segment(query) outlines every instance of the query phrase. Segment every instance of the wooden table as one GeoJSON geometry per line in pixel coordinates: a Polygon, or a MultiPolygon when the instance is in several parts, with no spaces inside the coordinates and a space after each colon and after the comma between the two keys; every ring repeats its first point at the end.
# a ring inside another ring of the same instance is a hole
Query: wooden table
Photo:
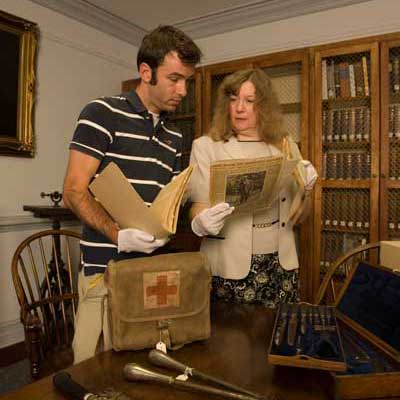
{"type": "MultiPolygon", "coordinates": [[[[240,306],[220,303],[212,305],[212,337],[206,341],[193,343],[169,354],[176,359],[198,370],[218,377],[264,395],[274,394],[283,400],[320,400],[329,398],[326,389],[328,382],[325,383],[328,374],[320,371],[295,368],[274,366],[267,364],[267,351],[274,320],[274,312],[261,306],[240,306]]],[[[132,361],[167,374],[174,373],[153,367],[147,361],[148,350],[136,352],[105,352],[67,369],[73,379],[96,394],[107,388],[111,387],[130,395],[132,399],[173,400],[223,399],[222,398],[205,394],[180,391],[172,387],[151,383],[134,383],[125,381],[122,374],[123,366],[132,361]]],[[[2,398],[9,400],[22,399],[67,399],[53,388],[52,377],[48,377],[27,386],[2,398]]]]}
{"type": "Polygon", "coordinates": [[[28,205],[24,205],[22,210],[32,212],[34,217],[39,218],[49,218],[52,222],[52,228],[57,230],[61,228],[61,221],[70,221],[77,220],[77,218],[73,212],[69,209],[65,207],[57,206],[50,206],[28,205]]]}

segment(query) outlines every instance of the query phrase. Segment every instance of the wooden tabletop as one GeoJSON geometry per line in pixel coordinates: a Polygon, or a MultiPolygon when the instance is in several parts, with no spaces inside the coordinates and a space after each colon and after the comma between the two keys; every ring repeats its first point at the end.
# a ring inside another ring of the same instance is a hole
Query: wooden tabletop
{"type": "Polygon", "coordinates": [[[33,213],[34,217],[39,218],[46,218],[62,220],[76,220],[77,218],[73,212],[68,208],[60,206],[54,206],[32,205],[24,205],[23,208],[24,211],[29,211],[33,213]]]}
{"type": "MultiPolygon", "coordinates": [[[[202,372],[210,374],[263,395],[273,394],[283,400],[316,400],[329,399],[327,389],[329,385],[328,374],[320,371],[297,368],[273,366],[267,363],[267,353],[274,320],[274,312],[261,306],[223,304],[219,303],[212,306],[212,335],[209,340],[189,344],[180,349],[168,354],[176,359],[202,372]]],[[[182,391],[172,387],[154,383],[133,383],[125,380],[122,373],[123,366],[128,363],[135,362],[162,373],[177,376],[173,372],[154,367],[147,362],[148,350],[133,352],[118,352],[108,351],[67,369],[73,379],[95,394],[109,388],[123,392],[138,400],[186,400],[215,399],[222,398],[202,393],[197,394],[182,391]]],[[[24,399],[68,399],[55,390],[52,384],[52,377],[48,377],[2,397],[7,400],[24,399]]]]}

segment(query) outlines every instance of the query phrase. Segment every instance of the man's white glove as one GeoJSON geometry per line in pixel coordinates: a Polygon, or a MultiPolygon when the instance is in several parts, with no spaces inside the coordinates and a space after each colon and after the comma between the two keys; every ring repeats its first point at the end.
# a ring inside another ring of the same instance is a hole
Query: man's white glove
{"type": "Polygon", "coordinates": [[[197,215],[193,219],[191,225],[193,232],[198,236],[217,235],[223,227],[225,222],[225,218],[233,212],[234,208],[227,203],[220,203],[211,208],[207,208],[203,210],[197,215]]]}
{"type": "Polygon", "coordinates": [[[123,229],[118,232],[118,252],[140,252],[144,253],[149,254],[158,248],[164,246],[168,242],[169,238],[155,239],[154,236],[146,232],[132,228],[127,229],[123,229]]]}
{"type": "Polygon", "coordinates": [[[318,177],[317,171],[311,163],[310,161],[306,160],[301,160],[302,165],[303,164],[305,172],[304,180],[305,188],[306,191],[311,191],[313,188],[316,181],[318,177]]]}

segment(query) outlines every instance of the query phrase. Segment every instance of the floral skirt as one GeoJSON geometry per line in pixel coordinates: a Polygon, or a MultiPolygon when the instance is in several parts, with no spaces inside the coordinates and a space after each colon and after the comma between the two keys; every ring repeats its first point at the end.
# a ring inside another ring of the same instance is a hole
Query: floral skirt
{"type": "Polygon", "coordinates": [[[270,308],[276,307],[281,303],[298,302],[298,269],[288,271],[282,268],[279,262],[278,253],[269,254],[252,255],[251,264],[249,273],[245,278],[237,280],[233,279],[226,279],[219,277],[212,277],[212,290],[211,294],[212,300],[240,303],[260,303],[270,308]]]}

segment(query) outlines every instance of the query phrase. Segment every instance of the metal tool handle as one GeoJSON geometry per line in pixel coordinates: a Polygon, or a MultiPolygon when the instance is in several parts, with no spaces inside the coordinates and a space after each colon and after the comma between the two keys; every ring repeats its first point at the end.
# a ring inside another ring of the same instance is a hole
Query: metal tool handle
{"type": "Polygon", "coordinates": [[[201,379],[207,382],[215,383],[221,386],[234,391],[241,393],[246,394],[256,399],[263,399],[262,396],[247,390],[243,388],[223,380],[201,372],[182,363],[176,360],[164,353],[158,350],[154,349],[149,352],[149,360],[152,364],[169,369],[174,370],[185,373],[190,376],[201,379]]]}
{"type": "Polygon", "coordinates": [[[148,357],[150,362],[155,365],[168,369],[175,370],[181,372],[188,372],[188,370],[191,370],[188,366],[168,356],[168,355],[161,351],[156,349],[152,349],[149,353],[148,357]]]}
{"type": "Polygon", "coordinates": [[[187,382],[180,381],[173,378],[142,367],[135,363],[130,363],[124,366],[123,373],[125,378],[130,381],[147,381],[166,384],[191,391],[207,393],[226,397],[231,399],[242,400],[257,400],[257,398],[243,394],[220,389],[209,386],[187,382]]]}

